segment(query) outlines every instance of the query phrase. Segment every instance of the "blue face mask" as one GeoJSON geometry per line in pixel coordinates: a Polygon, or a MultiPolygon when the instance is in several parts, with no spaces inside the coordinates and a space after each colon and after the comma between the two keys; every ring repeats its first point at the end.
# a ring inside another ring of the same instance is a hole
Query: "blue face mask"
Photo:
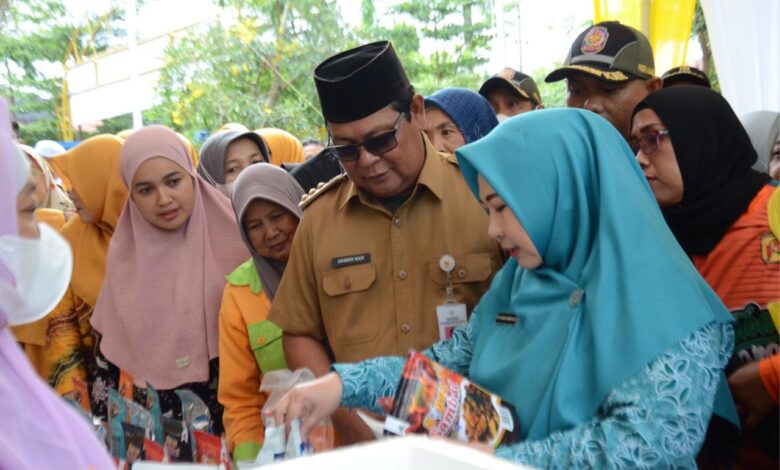
{"type": "Polygon", "coordinates": [[[57,231],[45,224],[39,224],[39,238],[35,239],[7,235],[0,237],[0,261],[12,275],[15,281],[16,286],[0,283],[0,308],[5,314],[11,326],[34,322],[48,314],[58,303],[65,293],[70,281],[73,262],[72,252],[68,243],[57,231]]]}

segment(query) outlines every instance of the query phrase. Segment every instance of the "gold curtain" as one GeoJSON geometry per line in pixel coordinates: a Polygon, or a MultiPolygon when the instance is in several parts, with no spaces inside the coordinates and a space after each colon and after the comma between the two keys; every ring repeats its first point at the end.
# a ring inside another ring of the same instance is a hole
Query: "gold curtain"
{"type": "Polygon", "coordinates": [[[660,76],[667,70],[673,67],[685,64],[687,49],[691,31],[695,7],[695,0],[594,0],[594,22],[609,20],[616,20],[640,30],[648,37],[653,48],[655,61],[656,75],[660,76]]]}

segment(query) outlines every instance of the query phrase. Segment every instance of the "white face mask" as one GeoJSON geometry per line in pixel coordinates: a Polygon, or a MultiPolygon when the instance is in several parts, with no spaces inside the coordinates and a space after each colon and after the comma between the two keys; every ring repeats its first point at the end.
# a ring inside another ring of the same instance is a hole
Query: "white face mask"
{"type": "Polygon", "coordinates": [[[65,293],[70,281],[73,259],[70,247],[66,240],[52,228],[45,224],[38,223],[40,235],[38,239],[23,238],[16,236],[0,236],[0,260],[15,279],[15,288],[0,281],[0,308],[7,317],[10,326],[34,322],[48,314],[58,303],[65,293]]]}
{"type": "Polygon", "coordinates": [[[503,114],[497,114],[497,116],[496,116],[499,123],[503,123],[504,122],[508,119],[510,118],[510,116],[503,114]]]}

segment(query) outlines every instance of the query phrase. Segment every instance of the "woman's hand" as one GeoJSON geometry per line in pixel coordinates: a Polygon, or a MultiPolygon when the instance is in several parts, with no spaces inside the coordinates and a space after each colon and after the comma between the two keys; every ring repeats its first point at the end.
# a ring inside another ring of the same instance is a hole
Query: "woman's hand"
{"type": "Polygon", "coordinates": [[[342,384],[339,376],[334,371],[324,376],[311,382],[297,385],[286,394],[272,407],[264,412],[268,416],[273,416],[276,424],[289,423],[297,418],[301,421],[301,434],[304,440],[319,421],[329,416],[338,408],[342,394],[342,384]]]}

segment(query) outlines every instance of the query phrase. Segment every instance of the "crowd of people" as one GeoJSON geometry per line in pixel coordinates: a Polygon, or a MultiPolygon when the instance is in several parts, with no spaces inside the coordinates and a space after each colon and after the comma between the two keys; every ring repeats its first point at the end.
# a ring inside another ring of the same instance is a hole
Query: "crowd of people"
{"type": "Polygon", "coordinates": [[[574,40],[563,64],[544,79],[567,82],[567,108],[546,109],[533,78],[507,67],[476,90],[446,87],[424,98],[416,92],[390,42],[369,43],[325,59],[313,72],[328,137],[327,145],[277,129],[251,130],[236,122],[215,131],[197,151],[185,137],[162,125],[89,138],[66,152],[46,142],[34,147],[13,143],[6,109],[0,110],[3,152],[0,162],[0,203],[4,209],[0,223],[0,389],[7,398],[0,406],[10,426],[0,439],[0,468],[109,468],[115,465],[88,425],[65,404],[86,390],[88,410],[97,418],[109,418],[112,393],[157,406],[161,415],[182,420],[183,389],[191,392],[205,404],[214,434],[224,436],[233,461],[253,461],[264,443],[264,415],[280,423],[300,420],[304,436],[324,418],[332,418],[339,447],[376,438],[357,410],[382,418],[381,398],[395,396],[407,351],[416,350],[514,404],[521,441],[485,450],[512,461],[541,468],[778,468],[780,357],[780,114],[763,110],[739,118],[701,71],[684,65],[657,76],[650,42],[641,32],[616,22],[603,22],[584,29],[574,40]],[[296,387],[270,408],[260,387],[264,373],[309,368],[318,379],[296,387]]]}

